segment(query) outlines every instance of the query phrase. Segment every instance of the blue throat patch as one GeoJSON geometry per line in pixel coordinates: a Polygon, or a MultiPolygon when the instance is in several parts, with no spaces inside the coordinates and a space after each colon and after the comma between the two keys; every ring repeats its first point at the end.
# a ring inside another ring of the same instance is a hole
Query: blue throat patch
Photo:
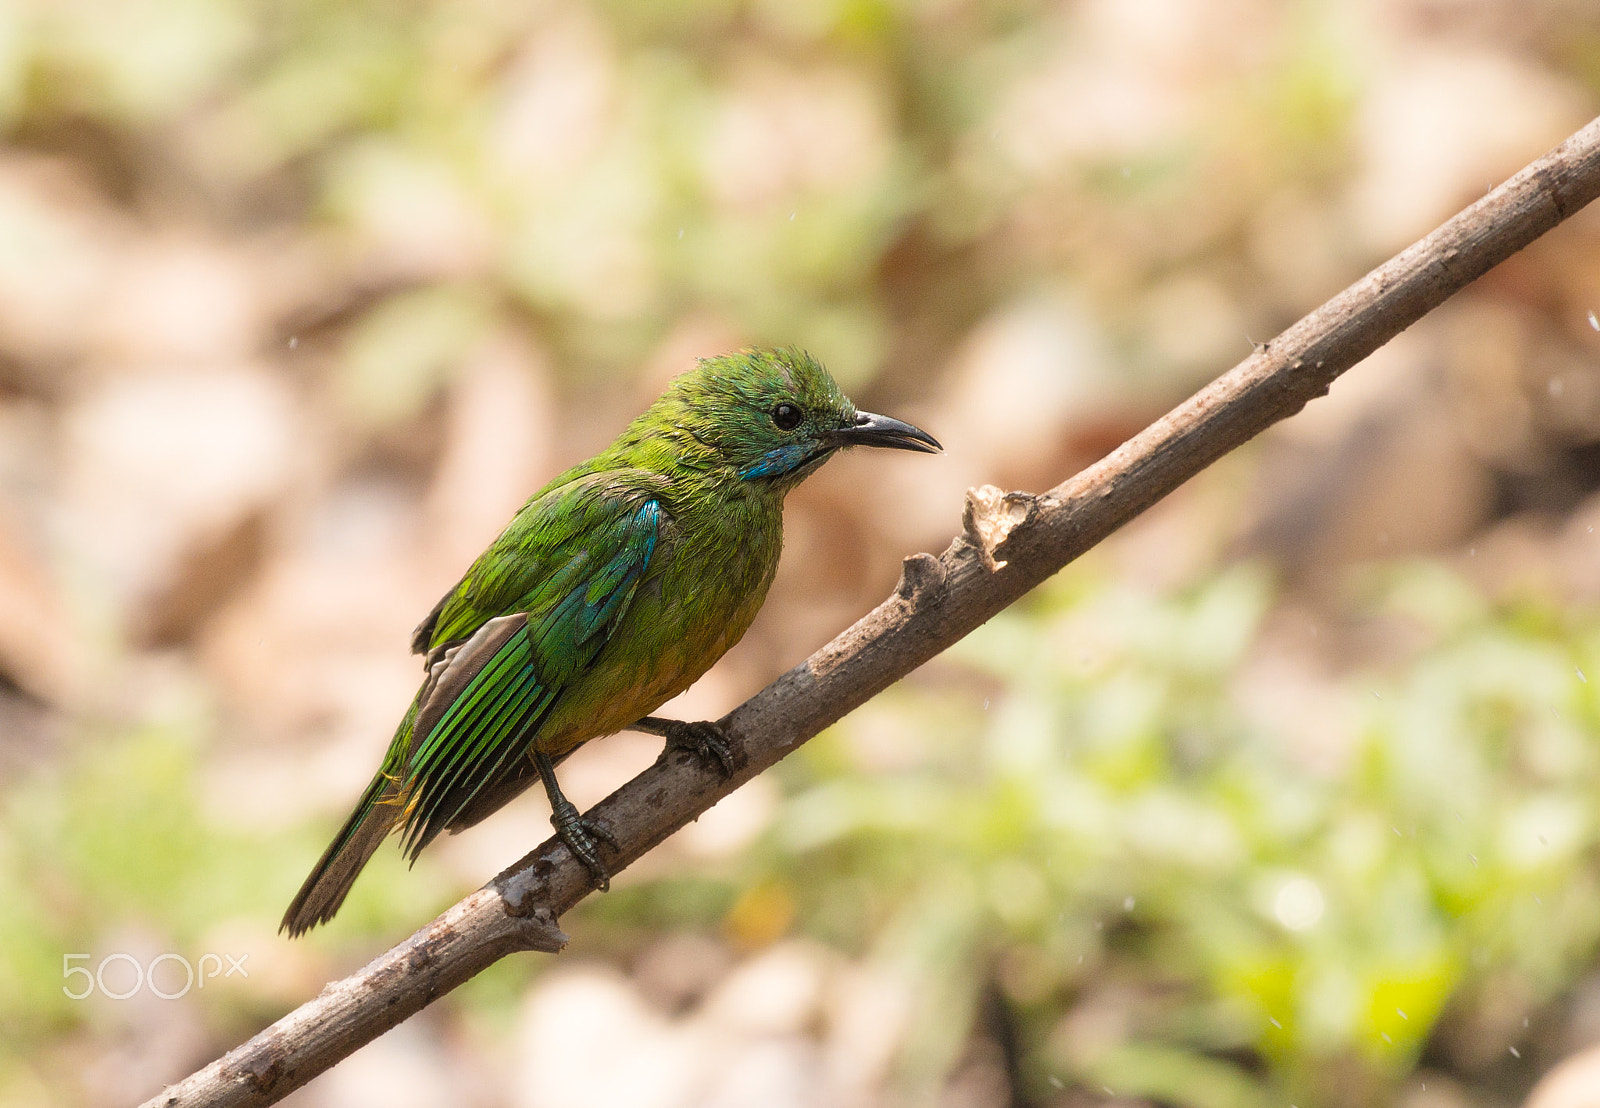
{"type": "Polygon", "coordinates": [[[739,472],[739,477],[743,480],[778,477],[791,473],[826,455],[832,449],[814,444],[791,443],[770,450],[753,463],[739,472]]]}

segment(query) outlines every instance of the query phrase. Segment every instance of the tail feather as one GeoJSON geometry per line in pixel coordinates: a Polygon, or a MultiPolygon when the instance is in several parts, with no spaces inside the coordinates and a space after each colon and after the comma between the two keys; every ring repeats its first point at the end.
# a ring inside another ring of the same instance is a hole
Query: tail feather
{"type": "Polygon", "coordinates": [[[393,780],[381,771],[365,791],[348,819],[314,867],[289,906],[279,928],[292,938],[300,936],[315,926],[330,921],[342,904],[356,878],[393,827],[402,811],[396,802],[393,780]]]}

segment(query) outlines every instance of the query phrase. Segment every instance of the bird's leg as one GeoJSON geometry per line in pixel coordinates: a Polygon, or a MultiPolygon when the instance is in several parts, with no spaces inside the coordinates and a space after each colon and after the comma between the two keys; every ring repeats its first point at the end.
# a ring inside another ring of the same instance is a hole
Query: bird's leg
{"type": "Polygon", "coordinates": [[[631,725],[631,729],[666,738],[666,745],[663,754],[675,749],[689,750],[708,763],[714,761],[725,777],[730,776],[734,768],[732,749],[728,735],[721,725],[712,721],[679,721],[650,716],[646,716],[631,725]]]}
{"type": "Polygon", "coordinates": [[[618,843],[610,831],[597,821],[582,816],[576,808],[562,793],[555,779],[553,764],[549,756],[536,749],[533,756],[552,808],[551,822],[558,836],[573,854],[591,873],[599,891],[609,891],[609,874],[598,855],[598,844],[603,842],[614,851],[619,849],[618,843]]]}

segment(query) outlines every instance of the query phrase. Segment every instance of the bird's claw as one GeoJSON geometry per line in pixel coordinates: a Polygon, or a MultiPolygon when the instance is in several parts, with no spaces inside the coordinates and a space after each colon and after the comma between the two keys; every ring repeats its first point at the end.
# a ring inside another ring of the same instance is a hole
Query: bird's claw
{"type": "Polygon", "coordinates": [[[734,768],[732,747],[727,733],[718,723],[711,721],[697,721],[691,722],[671,721],[665,729],[666,747],[664,752],[679,749],[689,751],[707,763],[715,762],[724,777],[732,776],[734,768]]]}
{"type": "Polygon", "coordinates": [[[599,821],[582,816],[571,803],[563,801],[552,813],[551,822],[561,840],[571,852],[589,871],[598,890],[604,892],[609,890],[609,872],[598,856],[598,847],[602,842],[614,852],[620,849],[615,836],[599,821]]]}

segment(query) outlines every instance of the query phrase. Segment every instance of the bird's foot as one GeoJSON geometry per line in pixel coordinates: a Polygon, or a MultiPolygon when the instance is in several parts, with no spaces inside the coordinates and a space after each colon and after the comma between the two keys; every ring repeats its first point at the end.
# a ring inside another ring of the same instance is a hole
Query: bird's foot
{"type": "Polygon", "coordinates": [[[714,762],[720,769],[723,777],[731,776],[734,768],[732,747],[727,733],[718,723],[711,721],[666,721],[662,731],[667,743],[662,754],[678,749],[689,751],[708,764],[714,762]]]}
{"type": "Polygon", "coordinates": [[[609,891],[609,872],[598,856],[598,846],[603,843],[614,851],[620,850],[616,838],[601,822],[582,816],[573,804],[563,799],[554,807],[551,822],[561,840],[578,860],[589,870],[599,891],[609,891]]]}

